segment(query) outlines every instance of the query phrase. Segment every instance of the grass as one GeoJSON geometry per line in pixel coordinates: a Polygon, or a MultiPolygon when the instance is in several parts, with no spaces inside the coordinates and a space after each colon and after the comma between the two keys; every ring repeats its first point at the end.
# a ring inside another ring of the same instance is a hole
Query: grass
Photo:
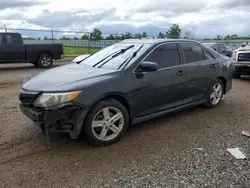
{"type": "Polygon", "coordinates": [[[89,54],[89,53],[91,54],[96,52],[99,51],[99,48],[94,48],[78,47],[74,47],[64,46],[64,53],[65,57],[75,57],[80,55],[89,54]]]}

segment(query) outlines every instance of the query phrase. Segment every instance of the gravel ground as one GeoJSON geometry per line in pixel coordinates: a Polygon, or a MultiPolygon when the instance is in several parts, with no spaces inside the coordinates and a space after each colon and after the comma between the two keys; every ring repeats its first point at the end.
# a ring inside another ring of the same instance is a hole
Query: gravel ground
{"type": "Polygon", "coordinates": [[[22,81],[44,70],[35,68],[31,65],[6,65],[0,67],[0,101],[1,105],[0,114],[1,123],[0,130],[0,187],[68,187],[155,187],[185,187],[192,188],[209,187],[238,188],[249,187],[250,183],[249,160],[237,160],[227,152],[225,148],[239,147],[246,156],[250,157],[250,139],[239,134],[243,130],[250,130],[250,120],[249,116],[250,108],[250,78],[244,78],[233,81],[233,88],[218,108],[210,110],[198,107],[176,113],[131,127],[122,140],[115,144],[104,148],[96,148],[89,146],[82,140],[71,140],[67,134],[58,134],[51,136],[51,149],[47,149],[46,140],[37,127],[20,112],[17,101],[17,94],[22,81]],[[199,150],[193,148],[204,148],[199,150]]]}

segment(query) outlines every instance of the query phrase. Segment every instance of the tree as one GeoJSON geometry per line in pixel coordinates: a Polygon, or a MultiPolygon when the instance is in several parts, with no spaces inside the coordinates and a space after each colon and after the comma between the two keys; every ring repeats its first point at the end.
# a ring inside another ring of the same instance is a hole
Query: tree
{"type": "Polygon", "coordinates": [[[138,33],[134,35],[134,38],[138,38],[138,39],[142,38],[142,34],[138,33]]]}
{"type": "Polygon", "coordinates": [[[71,40],[69,37],[63,36],[58,40],[71,40]]]}
{"type": "Polygon", "coordinates": [[[166,33],[166,37],[169,38],[176,39],[180,38],[181,32],[181,30],[178,24],[172,24],[174,25],[170,27],[170,28],[166,33]]]}
{"type": "Polygon", "coordinates": [[[113,34],[111,34],[105,38],[107,39],[105,40],[114,40],[115,38],[113,34]]]}
{"type": "Polygon", "coordinates": [[[165,34],[161,32],[160,31],[157,37],[158,38],[165,38],[165,34]]]}
{"type": "Polygon", "coordinates": [[[30,37],[23,37],[23,40],[36,40],[36,38],[30,37]]]}
{"type": "Polygon", "coordinates": [[[46,38],[45,36],[43,40],[48,40],[48,39],[47,35],[46,38]]]}
{"type": "Polygon", "coordinates": [[[218,34],[216,39],[219,40],[223,39],[223,37],[219,35],[218,34]]]}
{"type": "Polygon", "coordinates": [[[40,36],[39,38],[38,36],[37,40],[41,40],[40,36]]]}
{"type": "Polygon", "coordinates": [[[95,28],[91,34],[90,32],[90,39],[93,40],[101,40],[102,38],[102,33],[99,29],[95,28]]]}
{"type": "Polygon", "coordinates": [[[233,34],[233,36],[232,34],[230,38],[232,39],[236,39],[239,38],[237,34],[233,34]]]}
{"type": "Polygon", "coordinates": [[[230,35],[226,35],[224,38],[224,40],[229,40],[231,38],[230,35]]]}
{"type": "Polygon", "coordinates": [[[74,37],[73,40],[78,40],[78,38],[76,37],[74,37]]]}
{"type": "Polygon", "coordinates": [[[143,32],[142,35],[143,38],[147,38],[147,33],[145,32],[143,32]]]}
{"type": "Polygon", "coordinates": [[[187,39],[194,39],[194,33],[193,33],[190,31],[186,31],[184,37],[182,38],[187,39]]]}
{"type": "Polygon", "coordinates": [[[83,40],[88,40],[88,35],[84,34],[81,38],[83,40]]]}
{"type": "Polygon", "coordinates": [[[125,32],[125,36],[124,34],[125,39],[128,39],[133,38],[131,33],[129,32],[125,32]]]}

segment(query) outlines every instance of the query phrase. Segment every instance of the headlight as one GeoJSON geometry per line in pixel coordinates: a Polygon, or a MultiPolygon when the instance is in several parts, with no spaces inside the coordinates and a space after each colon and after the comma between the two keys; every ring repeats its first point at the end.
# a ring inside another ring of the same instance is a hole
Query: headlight
{"type": "Polygon", "coordinates": [[[60,106],[60,107],[64,106],[64,105],[78,97],[78,95],[82,92],[78,91],[74,91],[76,92],[60,93],[43,93],[36,98],[36,99],[33,104],[33,105],[37,107],[48,108],[55,106],[60,106]]]}

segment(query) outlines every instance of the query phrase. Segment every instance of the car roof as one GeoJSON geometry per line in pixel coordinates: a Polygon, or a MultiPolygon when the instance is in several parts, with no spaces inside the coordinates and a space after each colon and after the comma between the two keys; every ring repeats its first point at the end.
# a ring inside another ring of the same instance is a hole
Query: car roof
{"type": "Polygon", "coordinates": [[[20,36],[20,33],[16,32],[0,32],[0,34],[19,34],[20,36]]]}
{"type": "Polygon", "coordinates": [[[126,39],[120,42],[123,43],[131,43],[146,44],[150,44],[154,45],[155,44],[159,44],[167,42],[194,42],[199,43],[198,41],[185,39],[126,39]]]}
{"type": "Polygon", "coordinates": [[[218,44],[216,43],[205,43],[207,42],[203,43],[204,44],[218,44]]]}

